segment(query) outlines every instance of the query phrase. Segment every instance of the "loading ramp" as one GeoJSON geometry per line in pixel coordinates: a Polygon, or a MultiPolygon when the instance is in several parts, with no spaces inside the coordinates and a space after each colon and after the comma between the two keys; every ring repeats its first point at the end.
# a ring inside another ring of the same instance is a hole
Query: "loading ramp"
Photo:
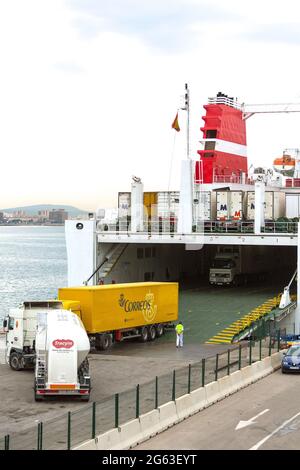
{"type": "Polygon", "coordinates": [[[296,297],[291,295],[291,303],[283,309],[279,309],[279,306],[282,294],[280,294],[270,299],[269,299],[261,305],[253,309],[247,314],[240,318],[211,338],[205,343],[210,344],[231,344],[239,341],[251,335],[259,326],[259,320],[268,320],[272,319],[276,320],[280,320],[291,313],[296,307],[296,297]]]}

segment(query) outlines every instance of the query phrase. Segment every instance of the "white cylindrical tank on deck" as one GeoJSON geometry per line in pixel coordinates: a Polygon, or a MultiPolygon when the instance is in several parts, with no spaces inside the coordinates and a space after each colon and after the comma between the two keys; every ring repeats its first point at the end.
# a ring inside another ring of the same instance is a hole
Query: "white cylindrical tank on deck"
{"type": "Polygon", "coordinates": [[[139,178],[134,177],[134,179],[131,185],[131,231],[136,232],[143,231],[144,215],[143,192],[143,185],[139,178]]]}

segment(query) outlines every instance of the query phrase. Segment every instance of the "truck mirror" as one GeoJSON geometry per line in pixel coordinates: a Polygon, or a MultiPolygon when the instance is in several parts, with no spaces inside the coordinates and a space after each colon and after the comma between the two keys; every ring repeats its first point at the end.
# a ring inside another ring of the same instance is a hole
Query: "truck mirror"
{"type": "Polygon", "coordinates": [[[3,323],[3,328],[7,328],[7,323],[8,323],[6,318],[5,320],[4,318],[3,323]]]}

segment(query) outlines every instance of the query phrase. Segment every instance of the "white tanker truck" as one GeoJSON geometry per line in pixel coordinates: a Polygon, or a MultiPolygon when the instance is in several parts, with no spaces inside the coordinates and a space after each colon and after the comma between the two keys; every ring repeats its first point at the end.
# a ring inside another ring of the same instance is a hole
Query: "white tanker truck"
{"type": "Polygon", "coordinates": [[[88,401],[90,394],[90,383],[89,366],[87,356],[90,349],[89,339],[80,318],[70,311],[64,310],[61,302],[54,301],[50,302],[24,302],[21,307],[10,310],[8,315],[4,320],[3,326],[6,332],[6,358],[12,370],[20,370],[26,368],[35,368],[34,392],[35,400],[39,401],[48,396],[63,395],[80,397],[83,401],[88,401]]]}

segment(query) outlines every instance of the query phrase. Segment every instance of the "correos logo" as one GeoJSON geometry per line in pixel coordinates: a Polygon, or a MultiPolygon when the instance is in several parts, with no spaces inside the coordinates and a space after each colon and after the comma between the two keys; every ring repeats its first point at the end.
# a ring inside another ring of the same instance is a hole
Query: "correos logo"
{"type": "Polygon", "coordinates": [[[60,349],[60,348],[69,349],[74,345],[74,342],[72,340],[66,339],[57,339],[53,341],[52,344],[55,348],[60,349]]]}
{"type": "Polygon", "coordinates": [[[146,322],[152,322],[156,315],[157,311],[157,307],[154,303],[154,294],[150,293],[145,295],[145,299],[137,301],[131,301],[125,298],[124,294],[120,294],[119,303],[120,307],[124,309],[126,313],[127,312],[141,311],[142,312],[146,322]]]}

